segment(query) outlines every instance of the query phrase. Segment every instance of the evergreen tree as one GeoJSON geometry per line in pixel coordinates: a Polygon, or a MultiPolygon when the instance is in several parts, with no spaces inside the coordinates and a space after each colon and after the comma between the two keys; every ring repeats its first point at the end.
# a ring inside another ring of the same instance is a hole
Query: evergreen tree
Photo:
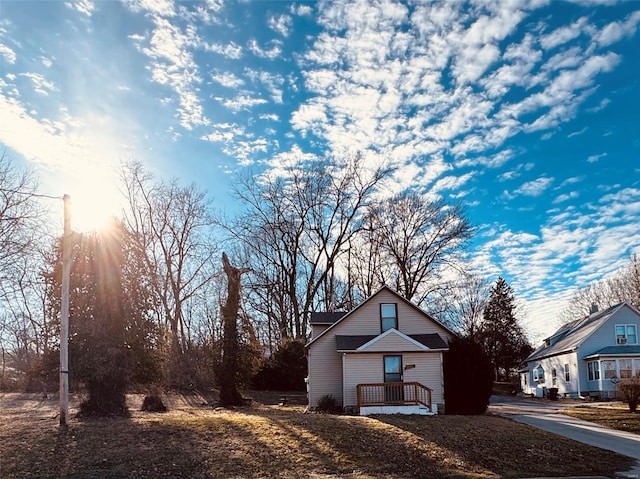
{"type": "Polygon", "coordinates": [[[510,373],[519,366],[530,353],[532,349],[515,315],[516,304],[512,289],[501,276],[490,291],[490,297],[484,312],[480,335],[480,340],[488,357],[494,366],[496,380],[509,380],[510,373]]]}
{"type": "MultiPolygon", "coordinates": [[[[130,382],[144,383],[157,381],[160,375],[154,347],[158,337],[158,332],[150,318],[152,295],[136,265],[135,250],[129,247],[130,243],[127,232],[120,223],[114,222],[109,229],[102,233],[82,234],[74,233],[72,237],[72,262],[70,282],[70,336],[69,349],[70,379],[84,383],[89,394],[88,398],[81,406],[82,412],[94,414],[126,414],[125,393],[130,382]]],[[[61,272],[61,255],[59,252],[49,273],[47,297],[53,315],[59,315],[61,272]]]]}
{"type": "Polygon", "coordinates": [[[472,337],[455,337],[449,343],[449,350],[444,357],[445,405],[445,414],[480,415],[487,410],[493,386],[493,366],[482,346],[472,337]]]}

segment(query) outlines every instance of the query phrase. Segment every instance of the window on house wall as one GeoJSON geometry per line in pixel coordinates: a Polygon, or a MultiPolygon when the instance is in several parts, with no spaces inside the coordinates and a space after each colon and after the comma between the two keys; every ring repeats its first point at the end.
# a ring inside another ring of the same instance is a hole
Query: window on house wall
{"type": "Polygon", "coordinates": [[[528,373],[523,375],[524,379],[524,386],[527,386],[528,384],[528,373]]]}
{"type": "Polygon", "coordinates": [[[557,372],[555,368],[553,368],[551,372],[552,376],[552,386],[554,386],[554,388],[557,384],[557,372]]]}
{"type": "Polygon", "coordinates": [[[544,369],[541,367],[543,366],[539,366],[533,370],[533,376],[534,382],[544,382],[544,369]]]}
{"type": "Polygon", "coordinates": [[[632,360],[630,359],[620,359],[619,362],[619,366],[620,378],[623,379],[627,379],[632,377],[632,360]]]}
{"type": "Polygon", "coordinates": [[[616,361],[614,360],[604,360],[602,361],[602,365],[603,375],[604,379],[611,379],[615,377],[617,377],[616,370],[616,361]]]}
{"type": "Polygon", "coordinates": [[[615,329],[616,333],[616,344],[637,344],[637,332],[636,325],[616,325],[615,329]]]}
{"type": "Polygon", "coordinates": [[[589,362],[588,363],[588,380],[590,381],[599,380],[600,378],[600,373],[599,362],[597,361],[591,361],[589,362]]]}
{"type": "Polygon", "coordinates": [[[564,366],[565,381],[568,382],[570,382],[570,368],[568,363],[565,363],[564,366]]]}
{"type": "Polygon", "coordinates": [[[640,377],[640,359],[635,359],[633,360],[634,368],[634,375],[640,377]]]}
{"type": "Polygon", "coordinates": [[[398,329],[397,306],[396,304],[391,303],[389,304],[381,304],[380,313],[381,311],[381,328],[382,332],[386,331],[393,328],[398,329]]]}

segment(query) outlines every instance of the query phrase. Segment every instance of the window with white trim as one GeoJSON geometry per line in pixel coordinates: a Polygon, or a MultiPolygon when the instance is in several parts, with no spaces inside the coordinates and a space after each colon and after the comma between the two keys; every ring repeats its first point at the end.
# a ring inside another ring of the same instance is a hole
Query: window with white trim
{"type": "Polygon", "coordinates": [[[616,370],[616,361],[614,360],[603,360],[602,362],[603,376],[604,379],[611,379],[615,377],[617,377],[616,370]]]}
{"type": "Polygon", "coordinates": [[[631,344],[637,344],[637,330],[636,325],[630,324],[615,325],[616,343],[620,345],[631,344]]]}
{"type": "Polygon", "coordinates": [[[619,370],[620,376],[619,374],[620,379],[627,379],[632,377],[632,360],[630,359],[619,359],[619,370]]]}
{"type": "Polygon", "coordinates": [[[555,368],[553,368],[551,373],[552,377],[552,386],[557,386],[557,372],[555,368]]]}
{"type": "Polygon", "coordinates": [[[544,370],[541,365],[536,368],[534,368],[533,373],[533,378],[534,382],[544,382],[544,370]]]}
{"type": "Polygon", "coordinates": [[[568,363],[564,363],[564,368],[565,382],[570,382],[570,367],[568,363]]]}
{"type": "Polygon", "coordinates": [[[599,362],[597,361],[591,361],[589,362],[588,363],[588,380],[590,381],[599,380],[600,378],[600,373],[599,362]]]}

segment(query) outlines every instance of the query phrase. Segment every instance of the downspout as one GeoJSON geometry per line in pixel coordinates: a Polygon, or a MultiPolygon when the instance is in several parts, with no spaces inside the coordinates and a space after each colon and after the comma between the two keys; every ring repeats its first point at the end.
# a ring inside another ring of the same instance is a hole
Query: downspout
{"type": "Polygon", "coordinates": [[[346,380],[345,382],[346,374],[345,376],[346,370],[346,353],[342,353],[342,403],[343,411],[344,411],[346,395],[346,380]]]}
{"type": "Polygon", "coordinates": [[[579,362],[580,360],[578,356],[578,348],[575,348],[574,350],[577,363],[576,362],[577,378],[577,383],[578,389],[577,394],[578,398],[582,400],[586,399],[585,397],[581,395],[580,377],[580,373],[579,362]]]}

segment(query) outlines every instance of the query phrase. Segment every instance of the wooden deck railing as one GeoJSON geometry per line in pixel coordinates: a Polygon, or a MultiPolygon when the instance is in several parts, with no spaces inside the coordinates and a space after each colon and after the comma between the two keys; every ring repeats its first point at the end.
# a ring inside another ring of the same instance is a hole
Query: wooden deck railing
{"type": "Polygon", "coordinates": [[[357,396],[358,408],[365,406],[396,405],[411,405],[422,404],[431,410],[432,406],[431,400],[432,390],[418,382],[392,382],[388,383],[357,384],[357,396]]]}

